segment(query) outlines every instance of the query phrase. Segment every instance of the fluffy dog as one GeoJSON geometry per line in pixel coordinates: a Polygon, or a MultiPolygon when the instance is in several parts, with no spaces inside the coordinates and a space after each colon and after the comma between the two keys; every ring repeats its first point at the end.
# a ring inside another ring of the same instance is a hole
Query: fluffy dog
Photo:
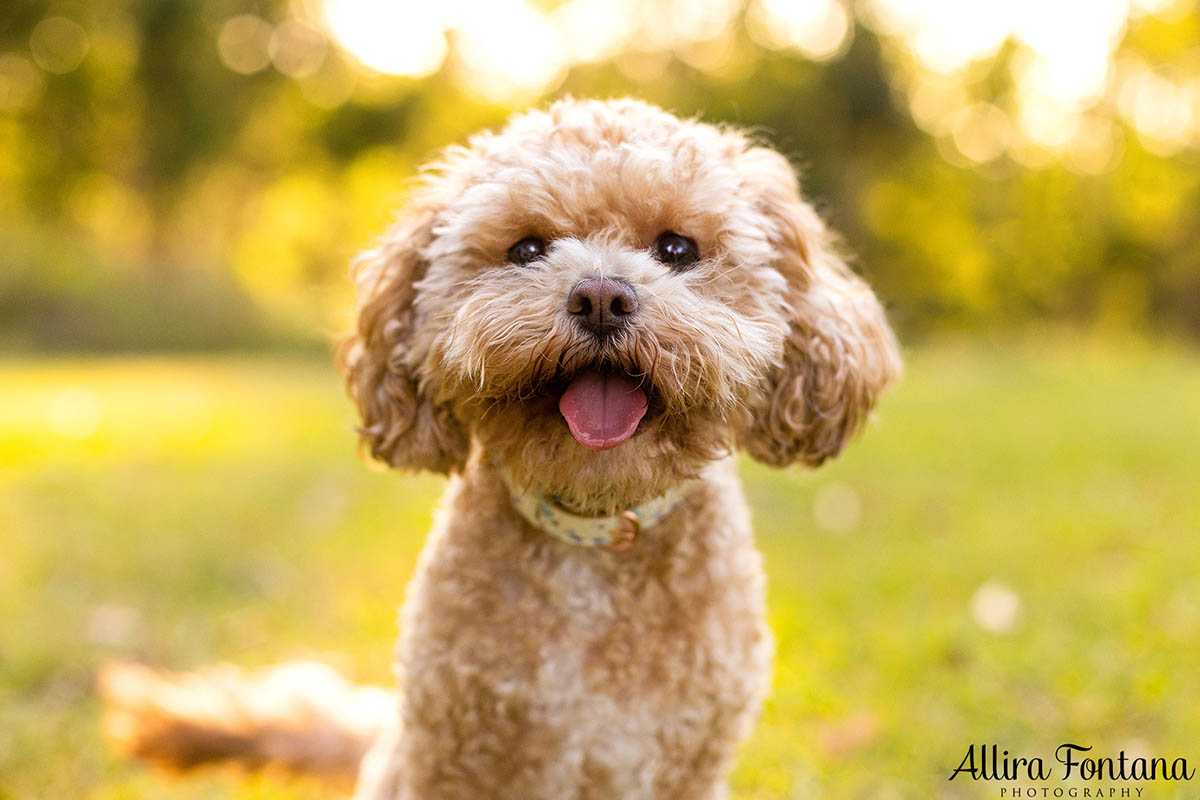
{"type": "Polygon", "coordinates": [[[358,768],[357,800],[484,798],[719,798],[739,740],[749,731],[767,687],[772,644],[764,618],[764,579],[731,454],[738,448],[773,466],[821,463],[841,451],[900,368],[895,340],[873,293],[843,262],[785,158],[738,131],[681,119],[639,101],[567,101],[514,117],[500,133],[485,133],[445,152],[399,222],[355,266],[360,299],[357,330],[339,348],[339,363],[362,416],[361,438],[372,457],[399,468],[432,470],[452,476],[402,611],[399,700],[384,703],[321,672],[293,667],[250,679],[232,671],[169,679],[125,666],[105,675],[117,737],[139,755],[186,764],[223,756],[329,770],[358,768]]]}

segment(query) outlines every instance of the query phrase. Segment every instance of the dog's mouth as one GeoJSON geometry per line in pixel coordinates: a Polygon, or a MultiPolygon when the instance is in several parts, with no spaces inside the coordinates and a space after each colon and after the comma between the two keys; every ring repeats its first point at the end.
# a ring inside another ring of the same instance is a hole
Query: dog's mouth
{"type": "Polygon", "coordinates": [[[615,448],[633,436],[649,407],[643,379],[622,372],[593,368],[588,368],[576,373],[567,381],[558,401],[558,407],[573,437],[584,447],[599,451],[615,448]]]}

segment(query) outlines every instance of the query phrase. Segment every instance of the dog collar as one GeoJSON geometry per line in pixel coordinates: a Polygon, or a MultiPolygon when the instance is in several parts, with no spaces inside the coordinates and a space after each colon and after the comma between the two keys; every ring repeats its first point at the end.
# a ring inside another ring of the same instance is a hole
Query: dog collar
{"type": "Polygon", "coordinates": [[[681,504],[687,493],[687,483],[672,488],[662,495],[615,515],[602,517],[585,517],[568,512],[552,498],[538,496],[528,492],[513,495],[514,506],[529,523],[559,541],[579,546],[605,548],[616,551],[629,550],[643,530],[656,524],[681,504]]]}

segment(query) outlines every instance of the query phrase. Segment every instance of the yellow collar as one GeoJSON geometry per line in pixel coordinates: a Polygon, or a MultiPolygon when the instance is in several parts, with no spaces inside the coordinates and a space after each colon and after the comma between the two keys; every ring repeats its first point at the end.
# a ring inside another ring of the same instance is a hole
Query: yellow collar
{"type": "Polygon", "coordinates": [[[600,517],[585,517],[568,512],[550,498],[538,496],[531,493],[513,494],[512,498],[515,508],[530,524],[562,542],[579,546],[605,548],[616,551],[629,549],[643,530],[657,524],[680,504],[686,496],[689,485],[685,483],[672,488],[662,495],[615,515],[600,517]]]}

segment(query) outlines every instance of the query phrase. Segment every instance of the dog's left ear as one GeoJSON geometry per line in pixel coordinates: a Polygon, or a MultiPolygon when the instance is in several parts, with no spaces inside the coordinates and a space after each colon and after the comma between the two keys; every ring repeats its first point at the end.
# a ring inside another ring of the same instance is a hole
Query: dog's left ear
{"type": "Polygon", "coordinates": [[[739,166],[748,196],[772,222],[775,266],[788,283],[783,300],[790,327],[779,363],[770,371],[760,393],[750,404],[751,415],[739,436],[739,445],[757,459],[772,466],[785,466],[800,460],[814,467],[837,455],[865,421],[881,392],[900,376],[901,364],[897,343],[880,304],[866,283],[850,270],[835,250],[833,239],[814,209],[801,198],[795,173],[784,157],[767,148],[751,148],[740,155],[739,166]]]}

